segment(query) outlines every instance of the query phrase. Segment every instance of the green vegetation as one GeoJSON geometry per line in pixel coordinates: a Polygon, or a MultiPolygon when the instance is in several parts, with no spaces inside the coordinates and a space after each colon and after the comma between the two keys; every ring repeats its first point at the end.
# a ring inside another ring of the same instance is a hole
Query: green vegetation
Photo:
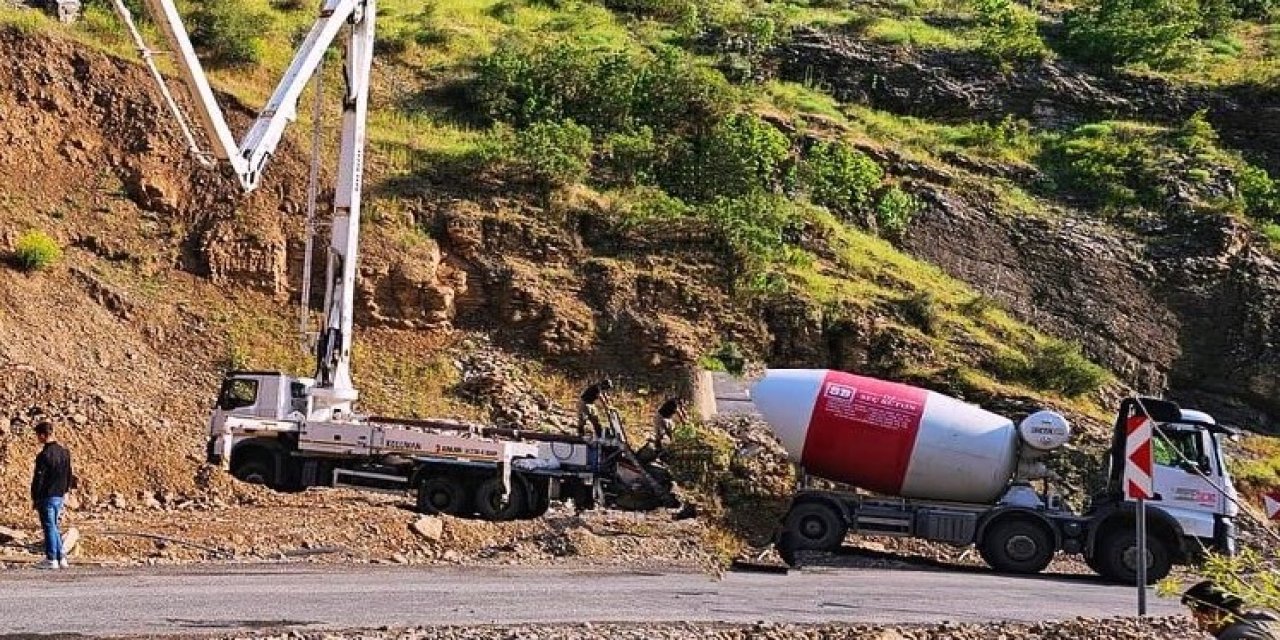
{"type": "MultiPolygon", "coordinates": [[[[936,167],[954,173],[956,193],[978,186],[1001,214],[1051,215],[1053,205],[1080,199],[1104,212],[1169,208],[1171,180],[1189,187],[1197,209],[1250,215],[1277,238],[1277,190],[1271,177],[1220,145],[1202,120],[1170,129],[1132,122],[1101,122],[1063,131],[1038,131],[1016,117],[990,122],[934,122],[837,102],[818,76],[801,84],[776,80],[767,52],[804,25],[849,26],[882,43],[983,55],[1000,63],[1002,73],[1053,55],[1166,68],[1193,62],[1187,42],[1231,60],[1260,54],[1273,34],[1240,20],[1259,20],[1259,8],[1221,10],[1206,0],[1081,0],[1061,38],[1053,15],[1015,0],[905,0],[888,4],[768,3],[740,0],[448,0],[380,2],[379,106],[371,113],[370,139],[377,166],[390,185],[369,203],[372,222],[404,208],[423,188],[465,198],[476,178],[538,205],[572,192],[602,205],[589,211],[624,253],[630,241],[675,237],[715,256],[744,304],[775,296],[798,296],[822,309],[823,323],[872,312],[932,360],[910,365],[908,373],[939,376],[943,363],[964,380],[1078,396],[1095,390],[1107,377],[1073,346],[1039,336],[974,291],[894,249],[926,205],[920,185],[936,167]],[[983,173],[988,166],[1034,174],[1034,163],[1048,180],[997,179],[983,173]]],[[[295,0],[237,0],[233,3],[192,1],[184,8],[218,86],[257,105],[287,61],[289,43],[314,16],[295,0]]],[[[123,51],[123,41],[100,15],[82,28],[123,51]]],[[[330,68],[329,85],[340,82],[337,68],[330,68]]]]}
{"type": "Polygon", "coordinates": [[[1077,397],[1097,390],[1110,379],[1109,374],[1102,368],[1088,360],[1081,352],[1079,345],[1052,339],[1046,339],[1036,343],[1028,353],[1005,350],[997,351],[986,364],[1004,380],[1020,382],[1037,389],[1056,392],[1068,397],[1077,397]]]}
{"type": "Polygon", "coordinates": [[[973,44],[969,39],[943,29],[931,25],[916,17],[902,19],[894,18],[877,18],[865,21],[861,20],[856,24],[867,37],[883,43],[903,46],[936,49],[962,50],[972,48],[973,44]]]}
{"type": "Polygon", "coordinates": [[[574,38],[553,38],[548,41],[513,36],[501,42],[495,51],[478,62],[476,79],[470,90],[475,104],[489,118],[522,126],[540,121],[572,119],[599,133],[630,131],[646,125],[661,134],[703,125],[729,113],[735,100],[734,91],[720,73],[697,65],[691,57],[675,48],[663,47],[650,51],[624,47],[591,45],[574,38]]]}
{"type": "Polygon", "coordinates": [[[699,136],[676,147],[676,160],[662,182],[673,193],[693,201],[708,201],[721,197],[758,191],[777,192],[791,185],[794,180],[790,161],[792,142],[778,129],[754,115],[739,113],[720,121],[704,136],[699,136]]]}
{"type": "Polygon", "coordinates": [[[1247,498],[1280,488],[1280,438],[1259,436],[1254,436],[1244,439],[1239,455],[1230,456],[1231,470],[1237,485],[1247,498]]]}
{"type": "Polygon", "coordinates": [[[1109,64],[1141,63],[1157,69],[1193,68],[1203,70],[1250,54],[1240,36],[1243,19],[1269,24],[1273,3],[1269,0],[1091,0],[1086,0],[1067,13],[1065,18],[1066,36],[1063,48],[1065,54],[1084,60],[1109,64]]]}
{"type": "MultiPolygon", "coordinates": [[[[1245,610],[1265,609],[1280,610],[1280,574],[1274,567],[1274,551],[1268,553],[1247,547],[1241,549],[1237,555],[1231,557],[1209,552],[1198,568],[1202,576],[1213,581],[1228,591],[1242,597],[1246,604],[1245,610]]],[[[1158,584],[1157,594],[1167,597],[1178,597],[1187,586],[1172,576],[1158,584]]]]}
{"type": "Polygon", "coordinates": [[[1059,181],[1061,187],[1085,197],[1103,210],[1118,211],[1128,207],[1141,206],[1160,211],[1170,209],[1174,189],[1193,200],[1185,204],[1202,210],[1247,215],[1259,220],[1273,221],[1280,206],[1280,198],[1274,181],[1265,171],[1249,164],[1238,154],[1220,148],[1215,133],[1202,114],[1197,114],[1178,127],[1170,129],[1137,123],[1110,121],[1084,125],[1050,140],[1041,158],[1043,164],[1059,181]]]}
{"type": "Polygon", "coordinates": [[[560,122],[538,122],[517,133],[513,153],[513,160],[526,173],[547,186],[555,186],[579,182],[586,176],[589,158],[592,152],[591,133],[589,129],[570,120],[560,122]]]}
{"type": "Polygon", "coordinates": [[[875,215],[878,228],[888,236],[896,238],[902,236],[906,231],[911,220],[922,207],[920,200],[896,186],[893,186],[884,191],[875,207],[875,215]]]}
{"type": "Polygon", "coordinates": [[[1196,0],[1090,0],[1069,13],[1065,20],[1067,32],[1068,53],[1085,60],[1115,64],[1134,62],[1145,62],[1155,66],[1175,66],[1198,26],[1200,19],[1196,0]]]}
{"type": "Polygon", "coordinates": [[[975,9],[979,19],[978,37],[980,50],[998,60],[1018,60],[1044,58],[1050,51],[1038,33],[1038,17],[1034,11],[1010,0],[974,0],[975,9]]]}
{"type": "Polygon", "coordinates": [[[845,215],[864,209],[871,201],[873,194],[879,187],[884,177],[884,171],[870,157],[841,141],[816,143],[806,156],[801,166],[801,177],[810,192],[810,199],[815,203],[845,215]]]}
{"type": "Polygon", "coordinates": [[[917,291],[903,300],[900,305],[906,320],[928,334],[936,334],[940,329],[942,322],[942,313],[933,294],[928,291],[917,291]]]}
{"type": "Polygon", "coordinates": [[[262,62],[265,44],[262,36],[270,26],[272,15],[252,8],[245,0],[203,0],[195,3],[189,17],[191,42],[204,52],[211,63],[229,66],[247,66],[262,62]]]}
{"type": "Polygon", "coordinates": [[[724,371],[736,375],[742,375],[748,362],[747,358],[739,344],[731,340],[727,340],[722,342],[711,352],[702,356],[699,361],[699,366],[704,369],[712,371],[724,371]]]}
{"type": "Polygon", "coordinates": [[[785,285],[782,275],[776,268],[784,264],[804,261],[804,254],[794,243],[799,231],[813,215],[811,210],[781,196],[757,191],[740,198],[720,197],[698,210],[700,214],[707,221],[740,269],[738,283],[748,292],[759,294],[777,292],[785,285]]]}
{"type": "Polygon", "coordinates": [[[45,232],[37,230],[32,230],[21,235],[17,241],[13,256],[16,265],[22,270],[31,272],[47,269],[57,263],[62,258],[62,251],[56,240],[45,232]]]}

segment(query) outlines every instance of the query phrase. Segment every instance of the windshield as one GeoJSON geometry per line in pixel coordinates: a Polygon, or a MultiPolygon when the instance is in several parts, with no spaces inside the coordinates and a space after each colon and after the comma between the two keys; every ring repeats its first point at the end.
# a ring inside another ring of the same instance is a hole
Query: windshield
{"type": "Polygon", "coordinates": [[[239,408],[251,406],[255,404],[258,391],[258,382],[254,380],[241,378],[235,378],[224,381],[220,392],[217,407],[223,410],[233,410],[239,408]]]}
{"type": "Polygon", "coordinates": [[[1170,467],[1178,466],[1187,461],[1202,466],[1204,471],[1208,471],[1208,457],[1203,447],[1203,441],[1200,430],[1175,430],[1162,428],[1158,431],[1163,437],[1158,436],[1152,439],[1154,462],[1159,465],[1170,467]]]}

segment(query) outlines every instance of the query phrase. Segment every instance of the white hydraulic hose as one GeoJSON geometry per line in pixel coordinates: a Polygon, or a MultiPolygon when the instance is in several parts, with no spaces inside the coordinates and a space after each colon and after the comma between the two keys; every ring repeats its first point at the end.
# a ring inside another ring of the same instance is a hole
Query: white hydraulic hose
{"type": "Polygon", "coordinates": [[[311,149],[311,160],[308,177],[305,228],[304,262],[300,298],[300,325],[301,343],[304,353],[310,353],[314,347],[310,339],[310,303],[313,268],[313,254],[316,229],[315,220],[318,196],[319,166],[322,140],[321,136],[324,63],[322,58],[316,71],[313,87],[313,103],[311,149]]]}
{"type": "Polygon", "coordinates": [[[203,151],[197,143],[189,122],[174,98],[155,63],[153,53],[147,46],[135,24],[129,11],[122,0],[112,0],[113,8],[124,24],[132,39],[135,47],[151,74],[165,102],[178,124],[192,156],[204,168],[213,168],[215,164],[208,154],[203,151]]]}

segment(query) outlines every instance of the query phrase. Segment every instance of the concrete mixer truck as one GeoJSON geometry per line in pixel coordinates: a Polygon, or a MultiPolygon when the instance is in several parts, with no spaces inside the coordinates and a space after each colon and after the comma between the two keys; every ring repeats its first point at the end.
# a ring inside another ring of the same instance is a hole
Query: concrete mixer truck
{"type": "Polygon", "coordinates": [[[998,571],[1031,574],[1044,570],[1058,551],[1082,555],[1092,570],[1112,580],[1135,583],[1137,572],[1136,503],[1125,500],[1121,488],[1127,421],[1149,415],[1155,427],[1154,500],[1147,502],[1147,575],[1150,583],[1164,578],[1175,563],[1191,563],[1205,549],[1234,554],[1235,493],[1218,440],[1231,431],[1206,414],[1153,398],[1127,399],[1120,404],[1110,451],[1106,489],[1092,498],[1084,513],[1075,513],[1052,485],[1057,476],[1045,465],[1046,456],[1068,442],[1072,430],[1064,416],[1048,410],[1035,413],[1018,423],[962,401],[920,388],[837,371],[772,369],[750,390],[754,404],[803,473],[854,487],[852,491],[803,488],[793,497],[778,544],[788,550],[833,550],[841,545],[847,533],[912,537],[977,548],[985,562],[998,571]]]}

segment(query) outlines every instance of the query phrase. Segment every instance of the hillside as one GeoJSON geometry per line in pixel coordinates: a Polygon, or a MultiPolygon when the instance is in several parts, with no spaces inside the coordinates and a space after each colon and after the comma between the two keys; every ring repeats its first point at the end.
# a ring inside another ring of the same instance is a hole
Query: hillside
{"type": "MultiPolygon", "coordinates": [[[[772,366],[836,367],[913,382],[1017,414],[1046,403],[1067,410],[1096,442],[1115,399],[1129,388],[1168,395],[1258,430],[1278,430],[1280,192],[1270,178],[1280,167],[1273,27],[1242,11],[1214,35],[1191,29],[1154,58],[1141,51],[1122,60],[1074,50],[1068,25],[1106,17],[1054,4],[1034,11],[1007,1],[920,3],[591,2],[498,0],[385,1],[381,5],[382,51],[377,64],[358,314],[356,373],[365,412],[492,418],[494,406],[458,391],[461,362],[477,352],[504,354],[548,405],[570,406],[578,385],[603,374],[620,380],[629,414],[639,420],[657,392],[682,390],[693,366],[733,367],[743,359],[772,366]]],[[[205,416],[221,372],[230,365],[307,371],[294,331],[307,165],[305,118],[287,138],[261,189],[245,198],[224,178],[194,165],[109,11],[91,2],[81,23],[59,27],[31,10],[0,8],[0,99],[0,251],[8,256],[32,229],[50,234],[65,254],[46,270],[0,269],[0,496],[16,515],[32,446],[23,428],[43,413],[68,420],[94,497],[138,492],[231,495],[200,470],[205,416]]],[[[288,58],[286,43],[310,17],[297,3],[243,0],[189,8],[221,12],[203,45],[240,131],[288,58]]],[[[325,81],[331,104],[341,78],[333,64],[325,81]]],[[[1088,453],[1076,454],[1074,480],[1088,469],[1088,453]]]]}

